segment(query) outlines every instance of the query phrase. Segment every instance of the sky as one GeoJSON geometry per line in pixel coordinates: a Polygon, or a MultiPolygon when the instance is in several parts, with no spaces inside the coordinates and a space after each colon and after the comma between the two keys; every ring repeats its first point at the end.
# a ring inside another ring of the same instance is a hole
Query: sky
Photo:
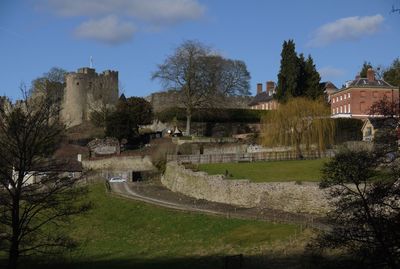
{"type": "Polygon", "coordinates": [[[365,60],[376,66],[388,67],[400,54],[400,11],[392,12],[393,7],[400,10],[400,0],[256,0],[0,0],[0,95],[5,95],[14,100],[21,97],[20,85],[30,86],[32,80],[42,75],[54,66],[70,71],[89,66],[91,56],[97,73],[109,69],[119,71],[120,89],[126,96],[145,96],[164,89],[158,80],[151,81],[151,75],[176,48],[186,40],[195,40],[213,48],[213,50],[225,57],[244,61],[251,75],[251,93],[255,95],[257,83],[264,83],[269,80],[277,81],[283,40],[294,39],[297,53],[311,54],[323,81],[331,81],[339,88],[345,81],[355,78],[365,60]]]}

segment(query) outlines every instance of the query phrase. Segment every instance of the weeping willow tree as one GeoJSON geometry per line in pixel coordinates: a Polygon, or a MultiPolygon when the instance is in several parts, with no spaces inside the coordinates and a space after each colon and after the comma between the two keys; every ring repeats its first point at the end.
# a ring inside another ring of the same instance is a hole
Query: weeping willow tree
{"type": "Polygon", "coordinates": [[[335,127],[333,120],[330,117],[330,109],[325,105],[323,101],[313,100],[299,97],[290,99],[285,104],[280,104],[277,110],[267,114],[263,119],[262,138],[263,145],[268,146],[290,146],[295,148],[298,158],[302,158],[302,148],[308,150],[312,147],[316,148],[319,152],[326,150],[326,146],[333,144],[334,131],[335,127]]]}

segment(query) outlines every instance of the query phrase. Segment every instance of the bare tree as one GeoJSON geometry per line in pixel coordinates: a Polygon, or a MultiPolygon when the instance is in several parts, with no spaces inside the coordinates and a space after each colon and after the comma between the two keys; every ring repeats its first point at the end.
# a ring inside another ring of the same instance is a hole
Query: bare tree
{"type": "Polygon", "coordinates": [[[64,128],[56,119],[58,108],[48,99],[25,100],[14,105],[10,111],[0,110],[0,227],[4,228],[1,234],[2,248],[9,251],[8,268],[16,268],[20,256],[42,253],[56,253],[59,247],[70,247],[74,243],[65,234],[61,234],[59,227],[68,221],[68,217],[82,212],[88,209],[89,205],[83,199],[87,188],[77,185],[79,178],[66,176],[63,173],[66,162],[52,159],[52,155],[60,143],[64,128]]]}
{"type": "Polygon", "coordinates": [[[158,66],[158,70],[153,74],[152,78],[160,80],[166,88],[172,88],[180,91],[180,101],[186,109],[186,134],[190,135],[190,130],[191,118],[195,109],[213,106],[220,100],[226,96],[233,95],[248,95],[250,75],[244,62],[235,60],[225,59],[218,55],[213,54],[210,48],[198,42],[192,41],[186,41],[176,49],[174,53],[165,60],[164,63],[158,66]]]}
{"type": "Polygon", "coordinates": [[[63,98],[65,85],[65,78],[67,71],[61,68],[57,67],[52,67],[49,72],[42,74],[44,75],[33,80],[30,91],[30,95],[33,97],[37,96],[41,98],[46,97],[51,101],[59,106],[63,98]]]}

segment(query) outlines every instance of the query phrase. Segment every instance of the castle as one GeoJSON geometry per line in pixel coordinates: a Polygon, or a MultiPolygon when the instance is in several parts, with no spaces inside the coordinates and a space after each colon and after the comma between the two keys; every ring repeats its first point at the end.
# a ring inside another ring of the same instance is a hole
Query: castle
{"type": "Polygon", "coordinates": [[[64,91],[61,108],[61,119],[66,125],[68,127],[79,125],[90,120],[90,114],[94,111],[100,111],[106,109],[112,108],[117,104],[119,96],[118,83],[118,72],[116,71],[107,70],[100,74],[96,73],[95,69],[85,67],[77,70],[77,72],[71,72],[66,75],[65,79],[66,85],[64,91]]]}

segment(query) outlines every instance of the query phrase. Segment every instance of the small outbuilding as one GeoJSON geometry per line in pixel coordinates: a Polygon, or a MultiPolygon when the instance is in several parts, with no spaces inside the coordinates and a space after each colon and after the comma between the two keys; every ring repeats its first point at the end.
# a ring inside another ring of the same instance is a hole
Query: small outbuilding
{"type": "Polygon", "coordinates": [[[397,129],[399,132],[399,126],[397,126],[398,122],[397,123],[397,119],[392,118],[374,117],[368,117],[364,122],[364,123],[362,127],[363,141],[373,141],[373,140],[378,129],[385,128],[390,128],[397,129]]]}

